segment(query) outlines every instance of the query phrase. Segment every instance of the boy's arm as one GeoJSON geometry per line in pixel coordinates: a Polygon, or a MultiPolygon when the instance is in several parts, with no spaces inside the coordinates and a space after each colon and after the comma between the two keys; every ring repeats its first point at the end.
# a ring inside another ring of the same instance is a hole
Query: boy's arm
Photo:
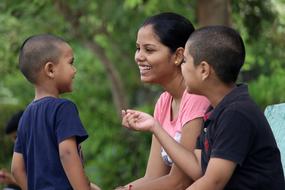
{"type": "Polygon", "coordinates": [[[26,172],[25,165],[23,157],[23,155],[19,153],[15,152],[14,152],[12,160],[11,168],[11,172],[17,183],[21,188],[23,190],[27,190],[27,177],[26,172]]]}
{"type": "Polygon", "coordinates": [[[91,189],[89,181],[85,175],[84,171],[79,154],[78,153],[77,145],[75,137],[72,137],[67,139],[60,142],[59,147],[59,155],[65,172],[71,185],[72,185],[73,189],[78,190],[89,190],[91,189]]]}
{"type": "Polygon", "coordinates": [[[196,180],[201,177],[202,173],[201,175],[200,157],[198,157],[194,154],[195,153],[186,149],[186,148],[182,146],[169,136],[165,130],[157,123],[156,123],[152,131],[157,138],[160,142],[166,151],[178,167],[182,169],[187,175],[195,181],[196,180]]]}
{"type": "Polygon", "coordinates": [[[236,163],[233,162],[228,160],[217,158],[211,158],[208,165],[205,175],[198,180],[188,188],[186,189],[189,190],[209,190],[207,189],[216,190],[223,190],[225,186],[231,177],[236,167],[236,163]]]}
{"type": "MultiPolygon", "coordinates": [[[[143,190],[147,189],[158,190],[164,189],[165,190],[171,190],[175,189],[177,190],[181,189],[185,189],[190,186],[193,182],[193,180],[180,169],[176,164],[173,164],[169,173],[168,174],[148,182],[140,185],[132,184],[133,185],[132,189],[135,190],[143,190]]],[[[196,145],[196,140],[200,133],[203,120],[201,118],[197,118],[195,119],[190,121],[183,126],[181,135],[180,144],[182,146],[188,150],[188,151],[193,152],[196,145]]]]}
{"type": "Polygon", "coordinates": [[[166,132],[160,127],[154,126],[153,132],[157,137],[168,153],[177,165],[194,180],[198,180],[192,184],[187,190],[209,190],[207,189],[216,190],[222,190],[225,186],[231,177],[236,167],[236,163],[228,160],[217,158],[211,158],[207,167],[205,175],[201,177],[201,157],[198,153],[202,154],[200,150],[195,150],[195,154],[186,150],[186,149],[178,144],[173,140],[168,138],[166,132]]]}
{"type": "Polygon", "coordinates": [[[136,130],[145,131],[151,131],[155,136],[171,158],[178,167],[182,170],[191,178],[195,181],[196,180],[202,176],[200,161],[201,156],[197,157],[193,152],[188,150],[180,144],[173,139],[160,125],[153,117],[148,114],[141,112],[133,110],[127,110],[127,115],[126,113],[124,117],[128,124],[124,127],[131,128],[136,130]]]}

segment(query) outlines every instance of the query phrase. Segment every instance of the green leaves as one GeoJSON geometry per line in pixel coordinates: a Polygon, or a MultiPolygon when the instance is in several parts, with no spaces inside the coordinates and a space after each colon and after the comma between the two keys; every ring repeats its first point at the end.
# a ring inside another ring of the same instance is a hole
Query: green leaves
{"type": "MultiPolygon", "coordinates": [[[[74,92],[63,96],[71,99],[77,104],[82,121],[88,132],[90,137],[83,145],[85,156],[86,170],[91,180],[99,184],[105,189],[110,189],[118,185],[122,185],[144,174],[151,137],[149,134],[134,133],[123,129],[121,125],[121,118],[117,115],[115,105],[113,101],[112,84],[101,56],[103,54],[105,59],[109,61],[117,72],[124,87],[124,96],[127,100],[130,108],[136,107],[152,114],[156,98],[162,89],[154,85],[143,85],[140,81],[137,65],[134,60],[136,33],[142,22],[149,16],[164,11],[171,11],[179,13],[190,19],[197,27],[196,8],[196,1],[182,0],[166,0],[162,2],[158,0],[72,0],[68,1],[60,0],[1,0],[0,5],[0,105],[0,132],[4,128],[4,124],[12,112],[27,105],[33,98],[34,89],[22,75],[18,69],[18,51],[23,41],[30,35],[42,33],[51,33],[61,36],[69,42],[74,49],[77,72],[74,83],[74,92]],[[86,44],[95,43],[103,52],[95,54],[86,44]]],[[[265,1],[253,0],[232,1],[233,26],[240,31],[246,42],[247,56],[246,61],[240,80],[250,82],[250,92],[261,107],[271,104],[285,101],[283,84],[285,73],[284,50],[285,18],[283,9],[279,10],[284,4],[284,0],[265,1]]],[[[11,145],[6,137],[0,139],[0,150],[5,150],[8,156],[11,145]]],[[[0,157],[0,161],[8,166],[9,158],[0,157]]],[[[1,136],[5,136],[2,131],[1,136]]]]}

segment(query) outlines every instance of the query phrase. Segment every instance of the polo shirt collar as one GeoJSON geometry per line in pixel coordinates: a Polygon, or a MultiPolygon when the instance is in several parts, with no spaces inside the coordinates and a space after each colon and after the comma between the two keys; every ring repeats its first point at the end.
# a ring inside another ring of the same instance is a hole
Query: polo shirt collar
{"type": "Polygon", "coordinates": [[[222,100],[212,111],[212,112],[208,118],[210,120],[215,120],[225,108],[233,102],[236,102],[238,98],[239,99],[243,98],[244,96],[248,96],[248,85],[246,84],[237,84],[222,100]]]}

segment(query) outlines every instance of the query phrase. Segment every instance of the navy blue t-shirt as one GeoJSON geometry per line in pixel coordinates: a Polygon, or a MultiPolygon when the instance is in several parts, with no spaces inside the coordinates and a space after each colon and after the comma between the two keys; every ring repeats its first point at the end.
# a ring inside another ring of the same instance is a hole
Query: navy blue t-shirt
{"type": "Polygon", "coordinates": [[[17,137],[14,149],[15,152],[23,154],[28,180],[28,190],[68,190],[72,188],[65,173],[59,157],[59,143],[70,137],[76,137],[78,145],[88,137],[87,133],[81,123],[76,105],[69,100],[51,97],[44,97],[44,98],[34,101],[26,108],[20,121],[17,133],[17,137]]]}
{"type": "Polygon", "coordinates": [[[197,148],[202,149],[201,161],[203,173],[205,174],[210,158],[219,158],[232,161],[237,164],[236,168],[230,180],[224,189],[229,190],[285,190],[285,184],[284,177],[279,150],[270,127],[264,115],[250,97],[246,85],[239,85],[232,90],[211,112],[204,124],[204,128],[201,135],[200,135],[197,148]]]}

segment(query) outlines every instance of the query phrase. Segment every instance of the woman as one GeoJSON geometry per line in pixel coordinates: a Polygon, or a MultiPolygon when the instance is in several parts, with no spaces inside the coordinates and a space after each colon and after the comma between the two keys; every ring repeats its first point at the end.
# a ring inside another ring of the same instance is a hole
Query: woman
{"type": "MultiPolygon", "coordinates": [[[[154,112],[154,117],[167,132],[172,137],[183,145],[187,150],[193,151],[195,147],[197,138],[200,133],[204,114],[209,104],[208,100],[204,97],[187,93],[180,66],[183,60],[184,47],[186,42],[190,35],[194,30],[193,24],[183,16],[173,13],[162,13],[154,16],[147,19],[140,28],[137,34],[135,60],[139,67],[142,82],[161,85],[165,91],[160,96],[156,104],[154,112]]],[[[147,189],[163,189],[165,190],[184,189],[189,186],[192,182],[172,161],[163,149],[155,136],[152,136],[151,148],[147,166],[145,176],[130,183],[126,186],[117,188],[118,189],[128,189],[128,186],[132,186],[132,190],[147,189]]],[[[123,125],[126,125],[125,121],[123,119],[123,125]]]]}

